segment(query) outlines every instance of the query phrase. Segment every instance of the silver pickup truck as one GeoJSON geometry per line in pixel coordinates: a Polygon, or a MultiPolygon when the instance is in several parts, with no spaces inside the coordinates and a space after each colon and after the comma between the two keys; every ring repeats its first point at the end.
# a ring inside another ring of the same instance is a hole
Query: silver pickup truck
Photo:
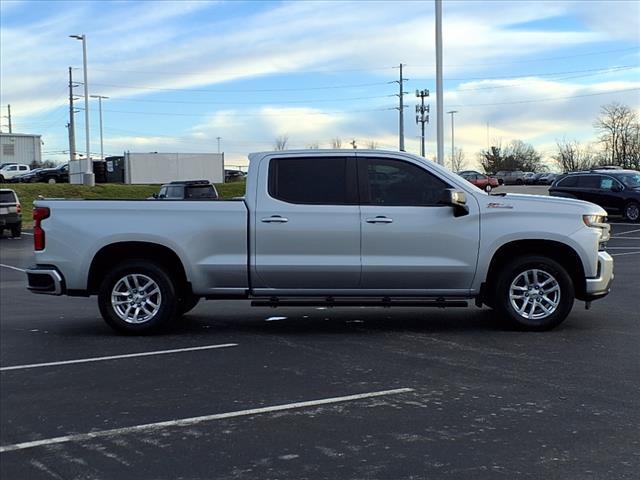
{"type": "Polygon", "coordinates": [[[613,259],[603,250],[610,235],[604,209],[586,202],[560,198],[509,194],[489,195],[438,165],[412,154],[371,150],[314,150],[252,153],[245,199],[203,202],[136,200],[36,200],[34,211],[34,238],[36,265],[28,270],[28,288],[35,293],[82,296],[97,295],[100,310],[107,323],[123,333],[144,333],[156,331],[195,306],[200,299],[250,299],[255,306],[384,306],[449,307],[467,306],[469,299],[494,309],[498,317],[521,329],[540,330],[553,328],[567,317],[576,299],[588,302],[607,295],[613,275],[613,259]]]}

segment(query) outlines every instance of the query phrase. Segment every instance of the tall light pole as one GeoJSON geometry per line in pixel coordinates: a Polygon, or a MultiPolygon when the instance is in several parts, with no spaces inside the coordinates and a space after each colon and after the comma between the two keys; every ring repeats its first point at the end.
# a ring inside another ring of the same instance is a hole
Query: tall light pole
{"type": "Polygon", "coordinates": [[[457,111],[453,110],[446,113],[451,115],[451,153],[452,171],[453,169],[455,151],[454,132],[454,114],[459,112],[457,111]]]}
{"type": "Polygon", "coordinates": [[[90,98],[97,98],[99,101],[99,115],[100,137],[100,152],[101,160],[105,161],[104,160],[103,137],[103,129],[102,106],[102,99],[108,99],[108,96],[96,95],[91,95],[90,98]]]}
{"type": "Polygon", "coordinates": [[[219,154],[221,151],[221,138],[223,137],[218,136],[217,138],[216,136],[217,144],[217,153],[219,154]]]}
{"type": "Polygon", "coordinates": [[[443,80],[442,57],[442,0],[435,0],[435,28],[436,60],[436,84],[437,118],[437,161],[440,165],[444,165],[444,147],[443,104],[443,80]]]}
{"type": "Polygon", "coordinates": [[[92,187],[95,183],[95,179],[93,175],[91,158],[90,153],[89,113],[89,102],[88,83],[87,60],[86,35],[82,34],[70,35],[70,37],[82,41],[83,53],[83,65],[84,87],[85,117],[86,154],[86,167],[84,173],[83,183],[92,187]]]}

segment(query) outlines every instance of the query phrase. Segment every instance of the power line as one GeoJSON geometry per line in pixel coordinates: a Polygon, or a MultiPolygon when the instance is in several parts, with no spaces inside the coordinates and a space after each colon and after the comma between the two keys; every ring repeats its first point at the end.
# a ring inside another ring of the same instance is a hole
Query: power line
{"type": "MultiPolygon", "coordinates": [[[[217,102],[195,101],[173,100],[160,100],[140,99],[118,98],[112,98],[112,100],[117,101],[131,102],[154,103],[181,104],[210,105],[255,105],[255,102],[217,102]]],[[[318,103],[352,101],[386,98],[388,98],[395,95],[379,95],[377,96],[370,96],[345,98],[323,99],[293,100],[277,101],[278,104],[295,104],[318,103]]]]}
{"type": "Polygon", "coordinates": [[[187,91],[196,92],[219,93],[243,93],[276,92],[305,91],[352,88],[357,88],[373,86],[386,85],[387,82],[378,82],[357,84],[337,85],[330,86],[310,87],[270,89],[227,89],[223,90],[219,89],[195,89],[187,87],[183,88],[153,87],[143,86],[110,84],[98,83],[94,82],[93,85],[103,86],[117,88],[168,91],[187,91]]]}
{"type": "Polygon", "coordinates": [[[491,106],[515,104],[520,104],[544,102],[568,99],[579,98],[619,93],[635,91],[639,91],[640,87],[635,88],[616,90],[586,94],[560,97],[550,97],[546,98],[515,101],[491,103],[473,104],[457,104],[447,105],[450,107],[468,107],[491,106]]]}
{"type": "MultiPolygon", "coordinates": [[[[387,108],[366,109],[358,110],[329,111],[321,112],[317,111],[311,112],[293,112],[271,113],[255,113],[251,114],[243,113],[224,113],[228,116],[246,117],[265,116],[296,116],[301,114],[306,115],[328,115],[337,114],[358,113],[380,111],[395,110],[394,106],[387,108]]],[[[195,117],[212,116],[212,112],[204,113],[186,113],[164,112],[148,112],[130,111],[108,110],[103,110],[104,112],[129,114],[169,116],[178,116],[195,117]]],[[[82,108],[78,108],[79,110],[83,110],[82,108]]]]}

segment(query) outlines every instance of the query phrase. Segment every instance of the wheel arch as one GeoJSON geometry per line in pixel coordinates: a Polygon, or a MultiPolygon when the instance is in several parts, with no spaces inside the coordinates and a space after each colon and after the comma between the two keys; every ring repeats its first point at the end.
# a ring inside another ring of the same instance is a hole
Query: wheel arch
{"type": "Polygon", "coordinates": [[[574,286],[576,299],[583,299],[586,293],[585,269],[579,255],[571,246],[558,241],[537,239],[535,240],[514,240],[503,245],[494,252],[483,284],[481,288],[481,300],[485,299],[488,285],[493,285],[500,270],[516,256],[529,255],[541,255],[552,259],[564,267],[571,278],[574,286]]]}
{"type": "Polygon", "coordinates": [[[103,247],[94,255],[89,269],[87,287],[89,294],[97,294],[102,280],[111,267],[123,261],[132,259],[149,260],[165,268],[175,282],[177,288],[191,292],[191,286],[183,264],[177,253],[170,248],[153,242],[137,241],[115,242],[103,247]]]}

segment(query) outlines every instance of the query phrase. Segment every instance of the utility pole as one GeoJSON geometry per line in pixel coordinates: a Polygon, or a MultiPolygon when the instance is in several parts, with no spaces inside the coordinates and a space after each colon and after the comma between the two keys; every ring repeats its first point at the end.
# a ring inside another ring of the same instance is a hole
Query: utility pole
{"type": "Polygon", "coordinates": [[[217,144],[217,153],[220,154],[221,150],[221,138],[223,137],[218,136],[217,138],[216,136],[217,144]]]}
{"type": "Polygon", "coordinates": [[[349,143],[351,144],[353,149],[357,149],[357,146],[356,139],[354,139],[349,143]]]}
{"type": "Polygon", "coordinates": [[[459,112],[457,111],[453,110],[446,113],[451,115],[451,153],[452,171],[453,169],[454,158],[455,152],[454,131],[454,114],[459,112]]]}
{"type": "Polygon", "coordinates": [[[11,108],[10,104],[7,105],[8,115],[8,123],[9,133],[12,133],[12,123],[11,108]]]}
{"type": "Polygon", "coordinates": [[[429,90],[425,89],[426,90],[416,90],[416,97],[421,98],[421,104],[416,106],[416,124],[421,123],[421,148],[420,152],[421,156],[426,157],[425,144],[425,124],[429,122],[429,118],[430,106],[428,105],[425,106],[425,98],[429,96],[429,90]]]}
{"type": "Polygon", "coordinates": [[[442,56],[442,0],[435,0],[435,28],[436,60],[436,84],[437,118],[437,161],[440,165],[444,165],[444,147],[443,104],[443,79],[442,56]]]}
{"type": "Polygon", "coordinates": [[[103,137],[103,132],[102,109],[102,99],[108,99],[109,97],[108,96],[96,95],[92,95],[89,97],[93,98],[97,98],[99,101],[99,116],[100,138],[100,148],[101,160],[105,161],[104,160],[103,137]]]}
{"type": "Polygon", "coordinates": [[[399,151],[405,151],[404,138],[404,111],[403,97],[407,92],[403,92],[403,83],[409,80],[403,77],[403,66],[402,62],[399,66],[399,80],[393,81],[388,83],[399,83],[399,93],[395,95],[399,97],[399,107],[396,108],[399,110],[399,151]]]}
{"type": "MultiPolygon", "coordinates": [[[[74,115],[75,117],[74,100],[73,87],[74,87],[72,75],[72,67],[69,67],[69,121],[68,125],[69,131],[69,144],[70,162],[76,161],[75,131],[75,126],[74,115]]],[[[71,171],[72,162],[69,166],[71,171]]]]}
{"type": "Polygon", "coordinates": [[[89,115],[89,96],[88,83],[87,60],[87,47],[86,45],[87,41],[85,34],[73,35],[69,37],[82,41],[83,57],[84,94],[85,112],[85,120],[86,160],[86,168],[84,172],[83,185],[94,186],[95,184],[95,178],[93,175],[93,168],[90,150],[90,138],[89,115]]]}

